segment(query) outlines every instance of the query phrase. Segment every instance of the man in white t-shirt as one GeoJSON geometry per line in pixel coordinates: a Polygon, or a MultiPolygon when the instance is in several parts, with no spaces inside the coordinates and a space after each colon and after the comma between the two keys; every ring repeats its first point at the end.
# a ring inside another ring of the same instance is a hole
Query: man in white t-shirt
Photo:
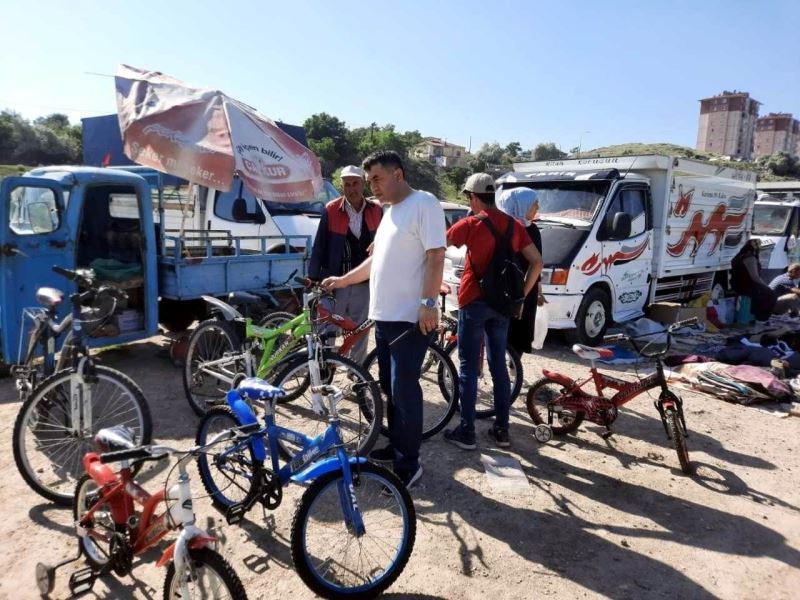
{"type": "Polygon", "coordinates": [[[370,279],[370,296],[369,317],[376,321],[376,338],[381,388],[389,400],[388,407],[390,446],[370,453],[372,460],[393,461],[395,471],[407,487],[411,487],[423,473],[419,461],[419,450],[422,439],[422,391],[419,383],[422,363],[432,334],[438,325],[439,317],[436,299],[442,280],[446,242],[445,238],[446,222],[440,202],[431,193],[415,190],[408,185],[400,156],[393,151],[381,151],[371,155],[362,162],[373,194],[388,208],[376,232],[372,256],[355,269],[340,277],[327,278],[322,285],[329,289],[338,289],[370,279]]]}

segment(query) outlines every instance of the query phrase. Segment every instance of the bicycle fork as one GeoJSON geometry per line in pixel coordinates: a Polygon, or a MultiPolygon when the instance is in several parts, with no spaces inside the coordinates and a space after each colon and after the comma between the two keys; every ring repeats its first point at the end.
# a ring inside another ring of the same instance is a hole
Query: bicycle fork
{"type": "Polygon", "coordinates": [[[344,519],[347,529],[357,537],[362,537],[366,532],[361,512],[359,508],[355,491],[355,484],[358,482],[359,474],[353,475],[347,455],[342,448],[337,448],[337,454],[339,461],[342,466],[342,477],[337,483],[337,488],[344,519]]]}
{"type": "Polygon", "coordinates": [[[70,401],[71,431],[74,436],[84,438],[92,436],[93,412],[91,386],[87,385],[91,380],[93,376],[87,372],[88,359],[84,356],[80,361],[76,372],[72,373],[70,379],[70,401]]]}

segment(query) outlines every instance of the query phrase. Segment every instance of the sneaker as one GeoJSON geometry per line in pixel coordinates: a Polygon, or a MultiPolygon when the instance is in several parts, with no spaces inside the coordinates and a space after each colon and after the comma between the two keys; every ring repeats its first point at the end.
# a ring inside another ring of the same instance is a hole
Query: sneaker
{"type": "Polygon", "coordinates": [[[459,425],[449,430],[445,431],[444,436],[445,440],[446,440],[465,450],[474,450],[477,448],[476,437],[474,431],[468,431],[459,425]]]}
{"type": "Polygon", "coordinates": [[[511,446],[508,429],[504,429],[495,427],[491,427],[487,432],[489,437],[494,443],[498,447],[503,448],[507,448],[511,446]]]}
{"type": "Polygon", "coordinates": [[[383,463],[390,463],[394,461],[395,455],[394,450],[390,445],[383,448],[373,450],[368,454],[368,459],[374,462],[383,463]]]}
{"type": "Polygon", "coordinates": [[[419,464],[415,472],[396,471],[396,474],[401,481],[405,486],[407,490],[411,489],[421,477],[423,473],[423,468],[419,464]]]}

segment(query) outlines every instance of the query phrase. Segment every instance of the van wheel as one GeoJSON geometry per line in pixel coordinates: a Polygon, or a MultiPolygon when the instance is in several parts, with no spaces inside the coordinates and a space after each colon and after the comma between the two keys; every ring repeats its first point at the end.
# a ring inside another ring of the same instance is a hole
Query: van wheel
{"type": "Polygon", "coordinates": [[[602,343],[604,335],[611,321],[610,301],[607,293],[601,289],[596,287],[590,289],[584,297],[579,307],[576,318],[576,329],[573,337],[580,343],[588,345],[596,345],[602,343]]]}

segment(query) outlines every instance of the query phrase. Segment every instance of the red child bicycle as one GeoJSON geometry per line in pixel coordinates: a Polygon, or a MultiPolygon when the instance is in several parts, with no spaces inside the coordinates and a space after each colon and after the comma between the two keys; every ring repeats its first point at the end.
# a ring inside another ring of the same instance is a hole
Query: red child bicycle
{"type": "Polygon", "coordinates": [[[42,594],[49,594],[54,586],[56,569],[85,555],[89,566],[72,573],[69,583],[71,594],[78,595],[90,592],[97,578],[111,571],[120,577],[131,573],[134,558],[159,543],[171,530],[181,529],[178,539],[165,549],[157,565],[168,566],[164,586],[164,599],[225,598],[246,600],[247,596],[239,578],[228,562],[209,546],[217,540],[195,525],[191,488],[186,466],[204,447],[183,451],[163,446],[135,446],[130,430],[123,426],[99,430],[95,440],[98,448],[107,451],[101,455],[91,451],[84,456],[83,463],[86,473],[78,482],[74,500],[74,514],[80,549],[79,556],[50,567],[40,563],[36,568],[37,583],[42,594]],[[177,484],[168,490],[165,486],[151,495],[133,480],[132,467],[146,461],[157,461],[167,458],[172,454],[182,454],[176,466],[179,474],[177,484]],[[118,463],[121,470],[117,474],[108,463],[118,463]],[[155,514],[162,503],[166,510],[155,514]],[[141,512],[136,511],[135,504],[141,505],[141,512]]]}
{"type": "Polygon", "coordinates": [[[534,433],[537,440],[543,443],[549,442],[553,435],[562,435],[575,431],[584,419],[606,427],[605,437],[611,435],[610,425],[617,419],[619,408],[637,396],[651,389],[660,389],[660,394],[654,404],[658,411],[667,436],[674,446],[683,473],[691,473],[691,467],[686,441],[688,435],[684,416],[682,400],[668,388],[663,366],[662,357],[669,351],[672,333],[679,328],[696,323],[696,318],[674,323],[662,333],[633,337],[623,334],[605,336],[607,342],[628,341],[641,356],[655,361],[656,371],[641,380],[626,381],[598,372],[595,361],[600,358],[609,358],[614,355],[610,350],[577,344],[573,345],[573,352],[591,364],[589,377],[577,381],[565,375],[543,369],[544,377],[535,383],[528,392],[526,402],[528,413],[537,426],[534,433]],[[596,394],[590,393],[582,388],[593,382],[596,394]],[[611,397],[604,397],[604,391],[609,389],[615,392],[611,397]]]}

